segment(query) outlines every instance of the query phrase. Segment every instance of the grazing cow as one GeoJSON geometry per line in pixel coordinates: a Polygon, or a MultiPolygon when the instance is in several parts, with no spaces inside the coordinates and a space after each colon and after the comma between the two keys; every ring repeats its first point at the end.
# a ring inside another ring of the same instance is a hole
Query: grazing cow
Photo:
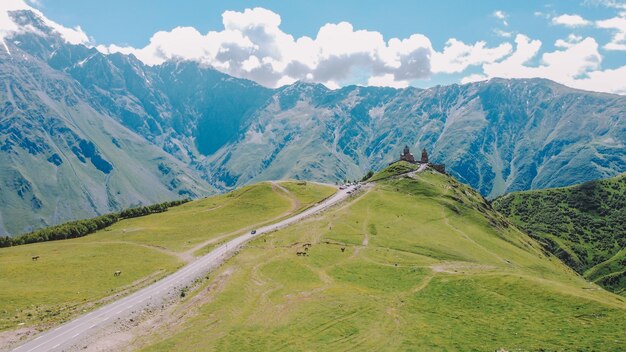
{"type": "Polygon", "coordinates": [[[35,261],[37,261],[38,260],[40,256],[32,256],[32,260],[35,261]]]}
{"type": "Polygon", "coordinates": [[[120,271],[115,271],[114,276],[116,276],[116,277],[121,275],[122,272],[120,271]]]}
{"type": "Polygon", "coordinates": [[[346,247],[345,249],[345,247],[341,247],[341,252],[345,252],[346,247]]]}

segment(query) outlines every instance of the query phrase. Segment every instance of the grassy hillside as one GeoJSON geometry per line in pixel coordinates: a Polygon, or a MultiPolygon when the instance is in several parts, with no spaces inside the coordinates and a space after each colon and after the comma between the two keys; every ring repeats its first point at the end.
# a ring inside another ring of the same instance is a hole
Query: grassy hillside
{"type": "Polygon", "coordinates": [[[404,161],[400,161],[394,163],[388,167],[374,174],[368,181],[372,182],[382,180],[394,176],[406,173],[417,170],[418,168],[417,164],[412,164],[404,161]]]}
{"type": "Polygon", "coordinates": [[[626,173],[613,178],[589,182],[572,187],[513,193],[494,200],[494,207],[507,216],[516,224],[527,231],[550,251],[587,278],[615,292],[624,294],[626,290],[626,173]]]}
{"type": "Polygon", "coordinates": [[[620,350],[626,342],[623,327],[626,305],[623,299],[585,281],[554,257],[544,253],[537,243],[505,221],[477,193],[447,176],[427,171],[416,175],[416,179],[388,178],[346,203],[298,224],[256,239],[212,276],[205,289],[190,299],[205,303],[192,312],[187,304],[180,315],[190,317],[182,322],[174,316],[171,326],[160,327],[157,335],[147,338],[146,351],[204,351],[208,350],[231,351],[251,350],[270,351],[332,350],[337,351],[373,351],[390,350],[439,351],[462,350],[491,351],[501,348],[509,350],[620,350]],[[297,256],[307,242],[311,244],[307,256],[297,256]]]}
{"type": "Polygon", "coordinates": [[[59,322],[101,303],[103,298],[118,293],[123,293],[133,290],[169,273],[193,258],[197,252],[223,239],[271,220],[283,217],[298,211],[332,194],[335,190],[331,187],[310,183],[282,182],[277,184],[262,183],[246,187],[230,193],[187,203],[162,213],[121,221],[106,229],[84,237],[68,240],[40,243],[0,249],[0,331],[25,326],[37,326],[43,328],[59,322]],[[118,269],[124,273],[117,278],[112,275],[118,269]],[[37,261],[31,260],[32,256],[40,256],[37,261]]]}

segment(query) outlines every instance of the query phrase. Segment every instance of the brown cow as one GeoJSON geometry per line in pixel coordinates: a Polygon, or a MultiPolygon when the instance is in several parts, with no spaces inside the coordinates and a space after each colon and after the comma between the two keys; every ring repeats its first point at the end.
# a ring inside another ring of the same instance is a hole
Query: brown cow
{"type": "Polygon", "coordinates": [[[41,257],[37,255],[38,256],[34,256],[32,257],[32,261],[36,261],[41,257]]]}

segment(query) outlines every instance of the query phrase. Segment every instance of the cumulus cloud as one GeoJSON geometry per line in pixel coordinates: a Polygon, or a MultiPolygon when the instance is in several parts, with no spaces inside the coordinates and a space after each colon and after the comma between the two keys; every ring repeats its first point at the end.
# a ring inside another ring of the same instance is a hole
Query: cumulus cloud
{"type": "Polygon", "coordinates": [[[562,14],[564,15],[557,16],[552,18],[552,24],[565,26],[570,27],[577,27],[586,26],[592,23],[591,22],[576,14],[562,14]]]}
{"type": "Polygon", "coordinates": [[[367,86],[378,86],[398,88],[405,88],[409,86],[409,81],[397,81],[392,74],[385,74],[380,76],[373,76],[369,78],[367,82],[367,86]]]}
{"type": "Polygon", "coordinates": [[[356,83],[397,87],[405,87],[415,80],[429,77],[434,72],[458,72],[472,65],[477,65],[499,59],[510,50],[510,45],[502,45],[489,49],[483,41],[471,45],[455,40],[448,41],[442,53],[435,52],[428,37],[416,33],[406,38],[391,38],[386,40],[380,32],[356,29],[349,22],[329,23],[321,27],[314,38],[306,36],[295,38],[281,29],[281,16],[262,7],[242,11],[227,11],[222,14],[223,30],[203,34],[191,27],[177,27],[170,31],[163,31],[155,33],[146,47],[137,49],[128,47],[110,46],[98,46],[98,50],[105,53],[121,52],[126,54],[131,53],[148,65],[156,65],[168,60],[184,59],[200,62],[237,77],[248,78],[267,86],[274,87],[300,80],[318,82],[333,87],[356,83]],[[355,81],[355,77],[371,77],[365,82],[355,81]]]}
{"type": "MultiPolygon", "coordinates": [[[[66,42],[73,44],[86,44],[90,43],[90,39],[83,30],[79,26],[72,28],[63,26],[47,18],[38,10],[31,6],[26,2],[22,0],[2,0],[0,3],[0,40],[4,41],[5,38],[17,33],[29,31],[36,32],[39,30],[31,26],[21,26],[16,24],[10,13],[14,11],[25,10],[29,10],[36,14],[42,20],[44,24],[51,28],[61,36],[66,42]]],[[[31,3],[37,3],[31,0],[31,3]]]]}
{"type": "MultiPolygon", "coordinates": [[[[355,28],[348,22],[324,24],[314,36],[294,37],[280,28],[281,16],[262,7],[240,11],[225,11],[222,15],[223,29],[202,33],[192,27],[180,27],[155,33],[144,48],[97,45],[97,49],[104,53],[132,54],[148,65],[157,65],[169,60],[192,60],[237,77],[250,79],[269,87],[278,87],[298,80],[321,83],[333,89],[350,84],[404,88],[421,79],[430,79],[439,75],[465,75],[463,83],[487,79],[494,77],[519,78],[543,77],[577,88],[620,93],[626,93],[626,66],[607,69],[601,67],[602,61],[598,43],[591,37],[583,37],[573,34],[555,41],[553,51],[542,51],[542,42],[522,34],[515,35],[514,44],[508,40],[516,31],[495,33],[506,39],[497,46],[489,46],[484,40],[469,44],[451,37],[440,50],[435,50],[429,38],[418,33],[405,38],[385,38],[380,32],[355,28]]],[[[3,39],[15,33],[38,30],[32,26],[17,25],[8,12],[17,10],[29,10],[38,15],[45,24],[70,43],[92,45],[93,41],[78,27],[68,28],[53,22],[23,0],[0,0],[0,47],[8,48],[3,39]]],[[[604,46],[604,50],[626,50],[626,18],[621,12],[618,17],[596,22],[594,26],[615,31],[611,41],[604,46]]],[[[589,23],[578,15],[562,15],[557,17],[547,17],[556,24],[575,26],[589,23]]],[[[507,25],[507,14],[497,10],[493,15],[507,25]]]]}
{"type": "Polygon", "coordinates": [[[434,52],[432,58],[432,73],[457,73],[465,71],[468,67],[488,63],[492,63],[508,55],[512,52],[512,45],[508,43],[504,43],[496,47],[488,48],[484,41],[480,41],[473,45],[468,45],[453,38],[448,40],[444,49],[442,52],[434,52]]]}
{"type": "MultiPolygon", "coordinates": [[[[468,76],[463,79],[464,83],[483,80],[495,77],[510,78],[533,78],[537,77],[546,78],[573,87],[583,89],[621,93],[626,89],[626,85],[623,80],[619,83],[607,85],[605,80],[615,79],[608,74],[611,70],[600,71],[602,57],[599,52],[599,46],[595,39],[590,37],[582,38],[575,36],[571,36],[566,40],[561,40],[554,44],[560,49],[539,55],[542,44],[541,40],[533,40],[523,34],[515,36],[516,47],[514,52],[507,58],[498,62],[483,64],[483,74],[476,74],[468,76]],[[537,64],[533,64],[533,58],[541,57],[537,64]]],[[[612,73],[624,74],[626,68],[622,68],[612,73]]]]}
{"type": "Polygon", "coordinates": [[[598,28],[613,30],[614,34],[610,42],[604,45],[604,49],[609,50],[626,51],[626,14],[622,14],[624,15],[620,17],[615,17],[610,19],[598,21],[595,23],[598,28]]]}

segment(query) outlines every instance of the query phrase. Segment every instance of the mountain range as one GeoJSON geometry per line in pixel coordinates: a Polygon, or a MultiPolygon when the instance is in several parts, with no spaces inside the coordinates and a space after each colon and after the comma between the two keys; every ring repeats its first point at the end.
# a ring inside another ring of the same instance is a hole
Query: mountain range
{"type": "Polygon", "coordinates": [[[405,144],[416,152],[424,148],[454,176],[491,198],[512,191],[557,187],[610,176],[626,171],[626,96],[580,91],[544,79],[492,80],[470,84],[406,89],[352,86],[331,90],[319,84],[300,82],[273,90],[190,61],[169,61],[161,65],[147,66],[131,55],[101,53],[93,47],[69,44],[32,11],[15,11],[10,13],[16,23],[31,30],[14,33],[0,48],[0,194],[0,234],[16,234],[71,219],[87,217],[126,207],[185,197],[199,197],[261,180],[291,178],[332,182],[359,178],[369,170],[379,169],[394,161],[405,144]]]}

